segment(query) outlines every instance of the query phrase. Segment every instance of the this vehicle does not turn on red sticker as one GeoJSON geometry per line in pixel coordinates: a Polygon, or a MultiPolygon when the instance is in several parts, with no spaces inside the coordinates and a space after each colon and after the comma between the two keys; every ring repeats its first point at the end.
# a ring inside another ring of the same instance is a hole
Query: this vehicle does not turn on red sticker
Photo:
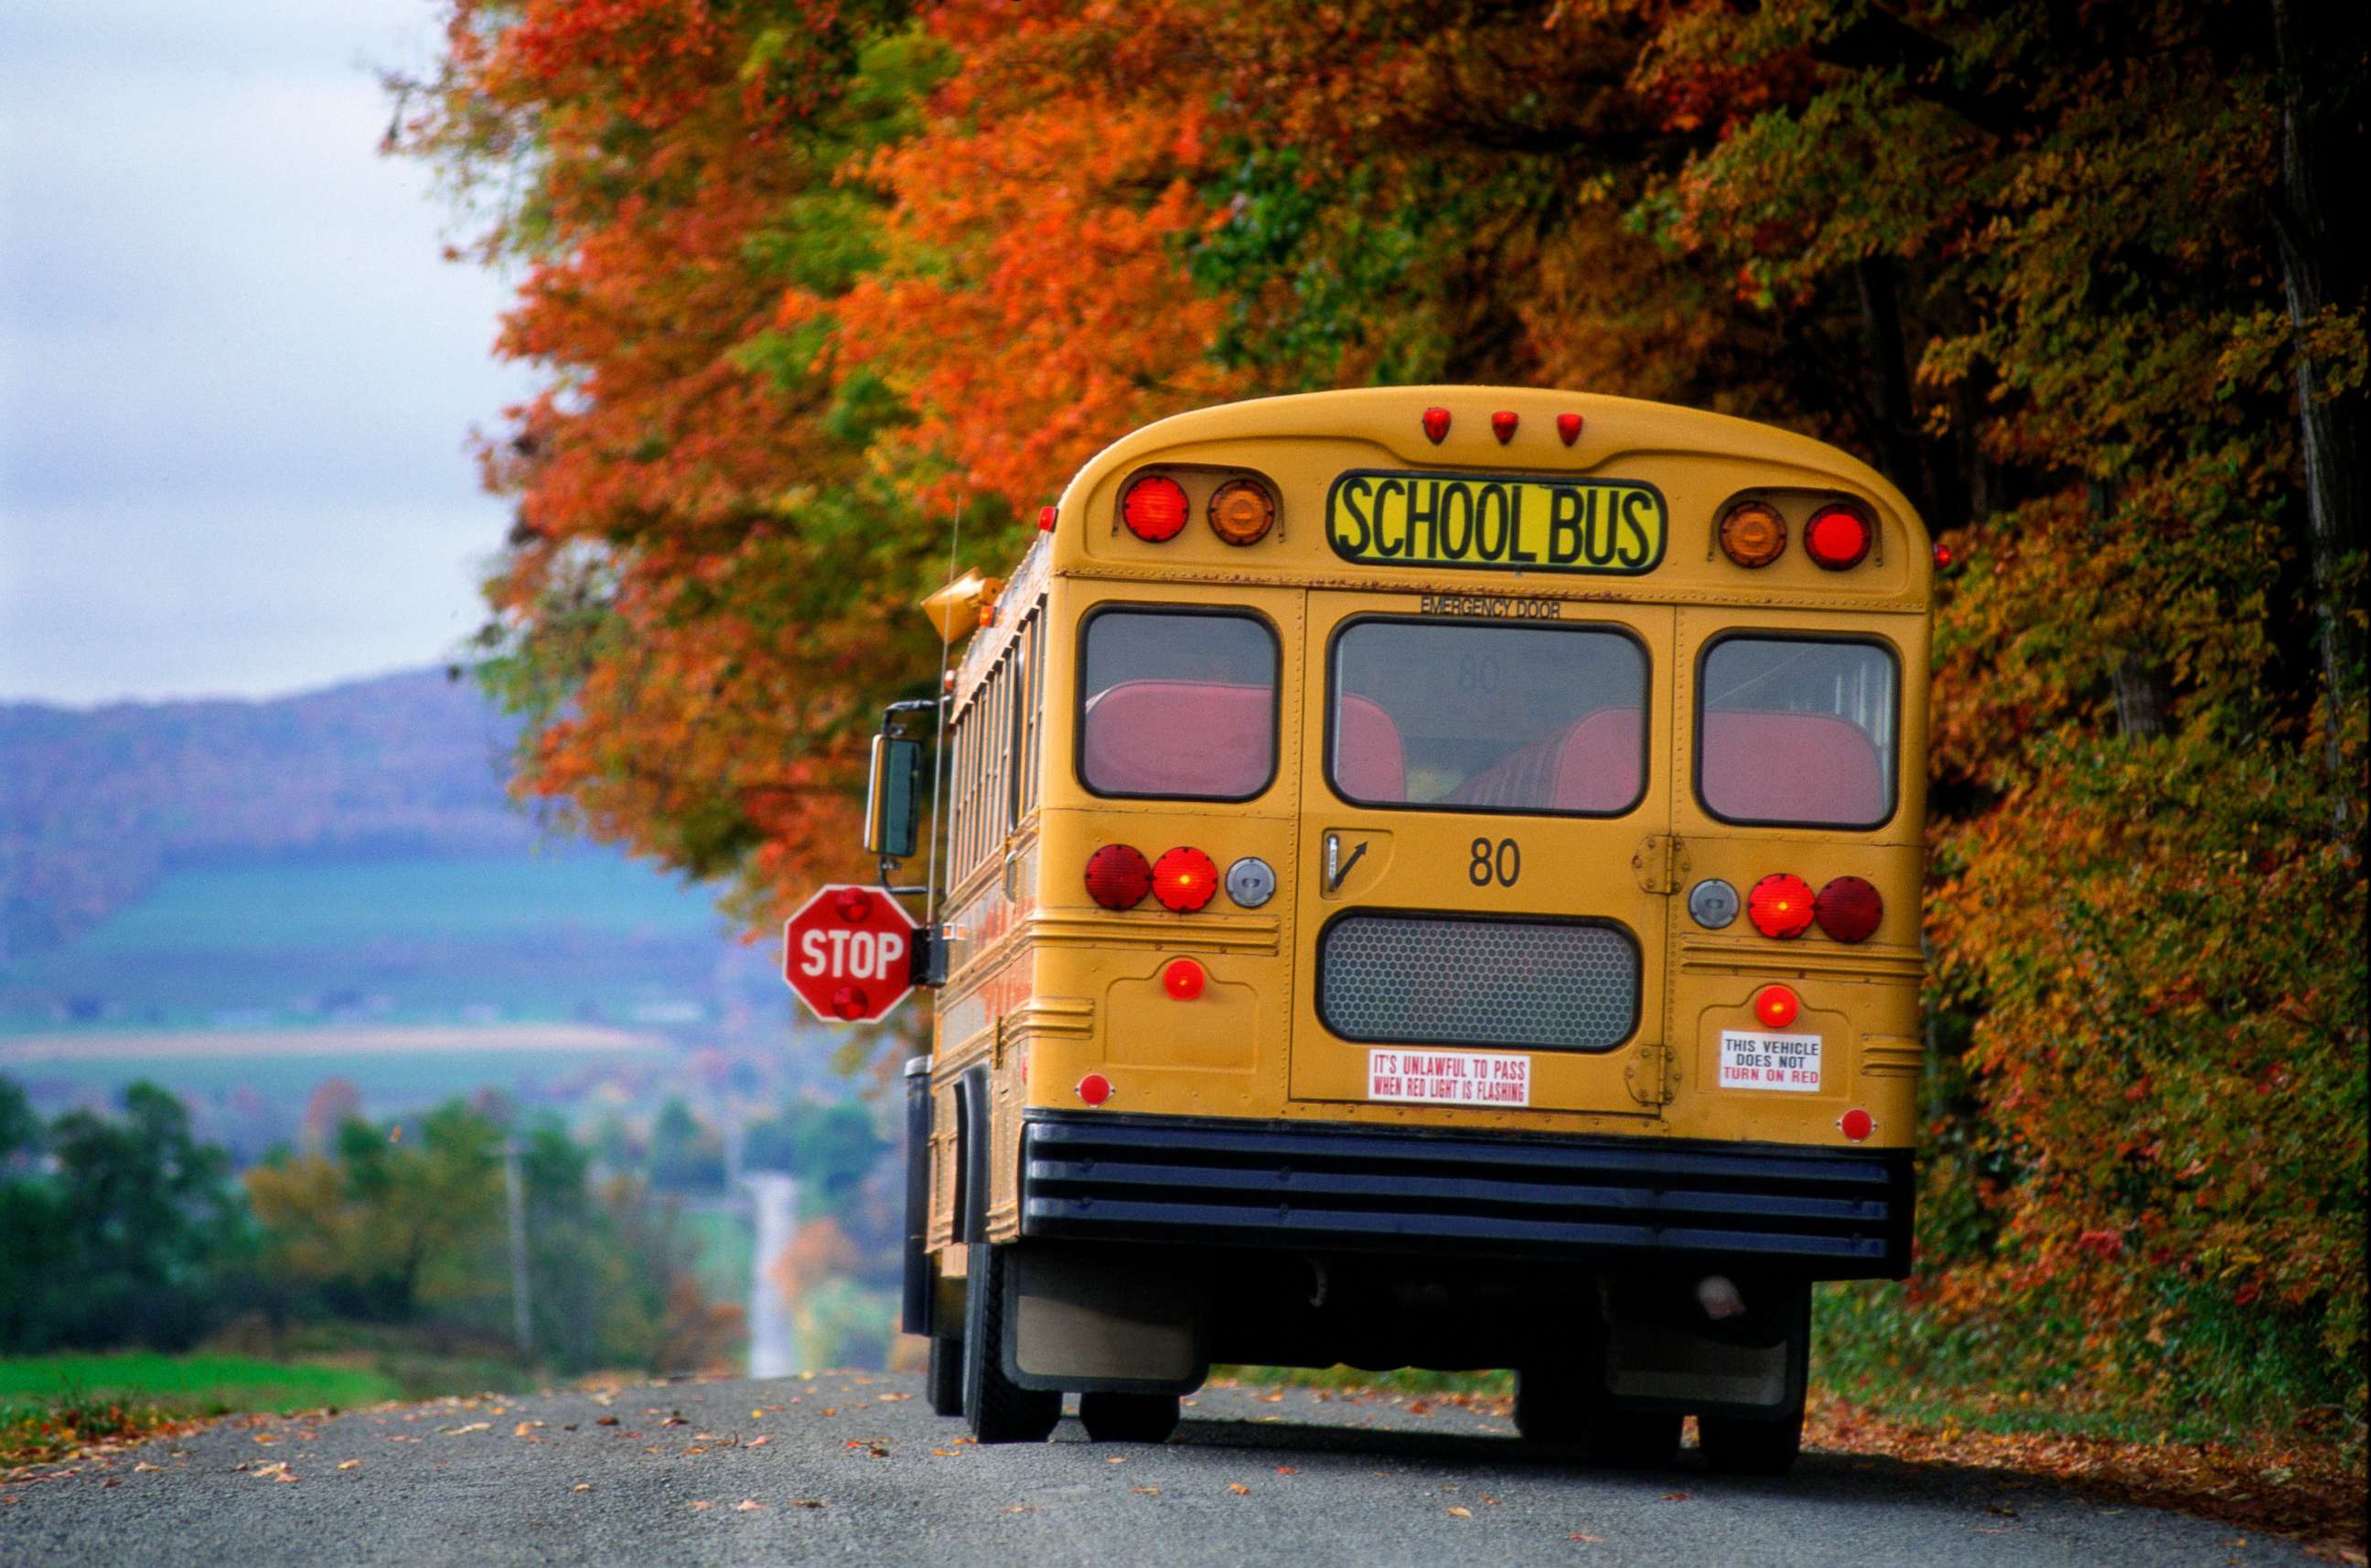
{"type": "Polygon", "coordinates": [[[1803,1092],[1817,1092],[1822,1086],[1822,1037],[1803,1034],[1770,1034],[1723,1029],[1720,1040],[1718,1080],[1719,1087],[1803,1092]]]}
{"type": "Polygon", "coordinates": [[[1453,1105],[1523,1106],[1528,1104],[1530,1059],[1526,1056],[1411,1051],[1372,1050],[1370,1053],[1370,1098],[1453,1105]]]}

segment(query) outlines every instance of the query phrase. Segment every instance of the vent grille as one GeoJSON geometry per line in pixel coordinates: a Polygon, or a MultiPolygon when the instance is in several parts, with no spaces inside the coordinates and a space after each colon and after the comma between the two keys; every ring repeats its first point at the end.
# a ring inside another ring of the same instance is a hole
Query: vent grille
{"type": "Polygon", "coordinates": [[[1383,1043],[1498,1046],[1546,1050],[1604,1051],[1627,1039],[1637,1020],[1640,958],[1633,939],[1616,927],[1591,923],[1363,913],[1339,919],[1326,929],[1321,944],[1319,989],[1320,1013],[1329,1030],[1346,1040],[1383,1043]]]}

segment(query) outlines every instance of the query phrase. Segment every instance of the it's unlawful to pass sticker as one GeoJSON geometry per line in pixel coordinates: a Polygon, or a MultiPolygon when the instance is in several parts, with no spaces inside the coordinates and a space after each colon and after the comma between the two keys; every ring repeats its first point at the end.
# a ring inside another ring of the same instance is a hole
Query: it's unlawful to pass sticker
{"type": "Polygon", "coordinates": [[[1822,1037],[1815,1035],[1789,1035],[1726,1030],[1721,1033],[1718,1082],[1720,1087],[1808,1092],[1822,1088],[1822,1037]]]}
{"type": "Polygon", "coordinates": [[[1373,1099],[1461,1105],[1528,1105],[1530,1059],[1524,1056],[1409,1051],[1371,1050],[1369,1097],[1373,1099]]]}

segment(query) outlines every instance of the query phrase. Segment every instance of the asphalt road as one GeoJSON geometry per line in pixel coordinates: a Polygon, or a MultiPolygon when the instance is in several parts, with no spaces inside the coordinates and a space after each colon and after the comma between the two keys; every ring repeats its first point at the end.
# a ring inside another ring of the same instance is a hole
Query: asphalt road
{"type": "Polygon", "coordinates": [[[2297,1547],[2181,1516],[2086,1501],[2034,1479],[1814,1451],[1786,1482],[1714,1478],[1689,1454],[1661,1472],[1584,1472],[1523,1450],[1505,1420],[1457,1406],[1350,1400],[1303,1390],[1208,1389],[1195,1400],[1177,1435],[1162,1447],[1092,1444],[1072,1420],[1047,1445],[982,1448],[957,1440],[961,1424],[931,1416],[913,1376],[841,1373],[778,1381],[686,1383],[400,1407],[321,1418],[231,1420],[51,1479],[0,1484],[0,1565],[267,1567],[282,1564],[750,1564],[1116,1565],[1474,1568],[1480,1564],[1684,1565],[1906,1564],[2166,1568],[2312,1562],[2297,1547]]]}

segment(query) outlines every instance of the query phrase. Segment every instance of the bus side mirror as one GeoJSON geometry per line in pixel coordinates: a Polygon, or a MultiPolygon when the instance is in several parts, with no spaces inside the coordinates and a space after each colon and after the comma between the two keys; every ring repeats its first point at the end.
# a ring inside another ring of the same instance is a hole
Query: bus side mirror
{"type": "Polygon", "coordinates": [[[923,796],[924,746],[919,739],[884,732],[873,737],[866,810],[863,846],[870,853],[890,859],[903,859],[914,854],[918,843],[923,796]]]}

